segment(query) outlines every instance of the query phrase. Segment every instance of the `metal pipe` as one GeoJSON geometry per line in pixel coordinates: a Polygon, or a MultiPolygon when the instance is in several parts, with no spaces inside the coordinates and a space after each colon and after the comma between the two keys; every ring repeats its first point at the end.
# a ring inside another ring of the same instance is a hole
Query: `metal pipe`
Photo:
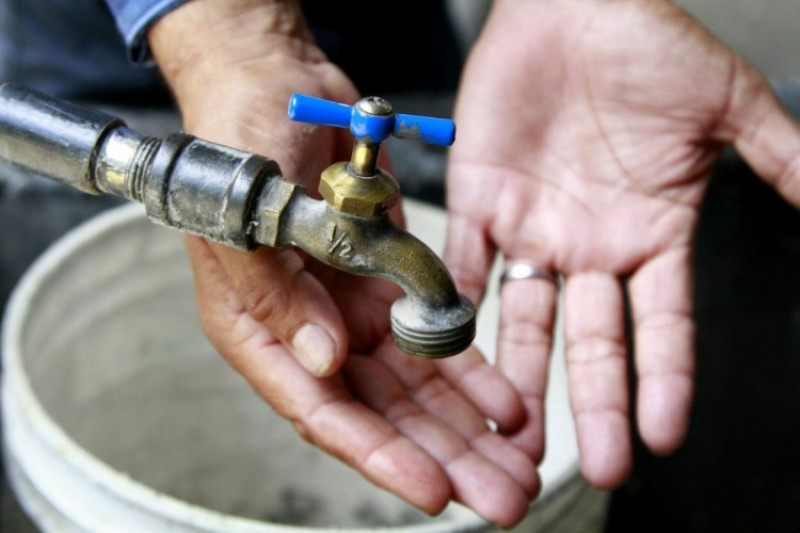
{"type": "Polygon", "coordinates": [[[241,249],[250,250],[259,245],[250,235],[254,202],[266,182],[281,177],[278,164],[267,158],[205,141],[180,133],[162,140],[142,135],[128,128],[121,119],[93,109],[43,95],[14,84],[0,85],[0,158],[37,174],[93,194],[113,194],[144,204],[149,218],[155,222],[241,249]]]}
{"type": "Polygon", "coordinates": [[[97,154],[95,149],[107,133],[123,125],[121,120],[105,113],[66,102],[58,101],[34,93],[23,87],[11,84],[0,85],[0,158],[23,167],[37,174],[93,194],[101,193],[94,182],[93,165],[97,154]]]}
{"type": "Polygon", "coordinates": [[[301,187],[283,180],[278,165],[268,158],[201,140],[185,134],[174,134],[163,140],[147,137],[127,128],[122,120],[105,113],[38,94],[18,85],[0,85],[0,158],[41,175],[94,194],[109,193],[142,203],[152,221],[248,251],[262,244],[274,247],[298,246],[324,263],[352,274],[387,278],[400,286],[407,294],[392,305],[391,326],[397,345],[408,353],[429,357],[451,356],[467,348],[475,336],[475,309],[471,302],[458,294],[449,273],[433,251],[389,220],[387,212],[400,194],[395,179],[378,169],[368,179],[352,175],[346,162],[334,164],[322,175],[320,191],[327,201],[312,200],[301,187]]]}

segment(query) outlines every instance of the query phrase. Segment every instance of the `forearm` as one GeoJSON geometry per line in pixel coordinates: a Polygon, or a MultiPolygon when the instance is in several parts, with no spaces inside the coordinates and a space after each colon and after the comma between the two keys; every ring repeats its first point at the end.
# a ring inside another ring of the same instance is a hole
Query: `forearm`
{"type": "Polygon", "coordinates": [[[314,41],[305,23],[298,0],[194,0],[179,7],[156,22],[149,31],[148,38],[157,62],[168,79],[179,74],[185,67],[208,62],[228,67],[233,63],[262,58],[276,53],[287,52],[302,55],[307,44],[314,41]]]}
{"type": "Polygon", "coordinates": [[[298,0],[191,0],[165,15],[153,24],[148,33],[148,41],[154,57],[180,108],[185,130],[202,138],[249,151],[266,154],[280,161],[286,176],[294,172],[293,159],[304,150],[298,144],[302,128],[286,119],[286,109],[291,93],[301,92],[344,101],[353,100],[353,88],[339,71],[328,62],[325,55],[317,46],[307,25],[298,0]]]}
{"type": "Polygon", "coordinates": [[[287,55],[295,58],[315,60],[323,59],[313,43],[313,38],[306,24],[298,0],[193,0],[182,5],[159,19],[150,29],[148,36],[149,43],[157,63],[168,83],[177,91],[189,71],[194,76],[217,76],[221,73],[255,60],[262,61],[271,56],[287,55]]]}

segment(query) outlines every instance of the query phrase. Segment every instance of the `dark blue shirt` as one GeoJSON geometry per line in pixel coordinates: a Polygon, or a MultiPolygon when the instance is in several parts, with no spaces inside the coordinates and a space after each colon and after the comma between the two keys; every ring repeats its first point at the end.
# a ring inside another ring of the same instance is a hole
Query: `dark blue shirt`
{"type": "MultiPolygon", "coordinates": [[[[146,105],[167,103],[171,97],[157,69],[153,68],[146,41],[146,30],[160,17],[186,0],[0,0],[0,81],[14,81],[57,97],[146,105]]],[[[303,0],[302,5],[310,26],[320,46],[334,63],[339,64],[364,94],[381,94],[411,91],[454,91],[458,81],[462,59],[444,2],[435,0],[406,0],[386,3],[390,17],[374,19],[373,0],[303,0]],[[364,45],[364,30],[382,39],[364,45]],[[404,37],[413,30],[414,39],[404,37]]]]}

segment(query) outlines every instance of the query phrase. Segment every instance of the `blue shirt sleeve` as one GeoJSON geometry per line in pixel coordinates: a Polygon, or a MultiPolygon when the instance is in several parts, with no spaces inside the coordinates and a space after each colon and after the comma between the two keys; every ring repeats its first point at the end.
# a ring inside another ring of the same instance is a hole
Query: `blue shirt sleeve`
{"type": "Polygon", "coordinates": [[[159,18],[189,0],[105,0],[115,20],[117,27],[123,38],[128,51],[129,60],[135,64],[145,66],[153,66],[153,61],[147,42],[147,30],[159,18]]]}

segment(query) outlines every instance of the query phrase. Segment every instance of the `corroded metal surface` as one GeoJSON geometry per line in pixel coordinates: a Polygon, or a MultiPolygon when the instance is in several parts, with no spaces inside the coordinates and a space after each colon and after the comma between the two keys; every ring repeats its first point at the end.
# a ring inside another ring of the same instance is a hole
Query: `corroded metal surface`
{"type": "Polygon", "coordinates": [[[453,356],[468,347],[475,335],[475,309],[471,302],[457,293],[451,276],[433,250],[389,220],[387,212],[399,199],[399,185],[391,175],[375,167],[379,147],[357,139],[354,151],[359,161],[335,163],[322,174],[319,190],[325,201],[311,200],[303,188],[283,180],[278,165],[271,159],[181,134],[173,134],[162,140],[137,134],[116,117],[34,93],[22,87],[5,84],[0,89],[0,158],[84,191],[113,194],[144,204],[151,221],[248,251],[262,244],[274,247],[297,246],[324,263],[353,274],[385,278],[399,285],[407,294],[392,306],[391,324],[398,346],[410,354],[431,357],[453,356]]]}

